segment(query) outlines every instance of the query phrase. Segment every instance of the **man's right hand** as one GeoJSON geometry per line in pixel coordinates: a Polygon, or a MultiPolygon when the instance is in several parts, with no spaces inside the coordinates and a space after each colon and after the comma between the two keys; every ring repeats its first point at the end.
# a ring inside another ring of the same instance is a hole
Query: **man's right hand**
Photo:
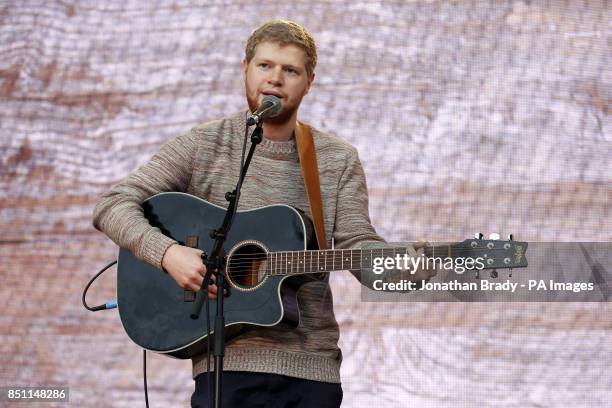
{"type": "MultiPolygon", "coordinates": [[[[199,249],[188,247],[177,244],[172,244],[166,251],[162,260],[162,266],[167,273],[174,279],[181,288],[191,290],[195,292],[200,291],[206,271],[206,267],[203,263],[201,258],[203,251],[199,249]]],[[[217,295],[217,285],[211,284],[208,288],[208,299],[216,299],[217,295]]],[[[215,281],[215,276],[212,275],[210,280],[215,281]]]]}

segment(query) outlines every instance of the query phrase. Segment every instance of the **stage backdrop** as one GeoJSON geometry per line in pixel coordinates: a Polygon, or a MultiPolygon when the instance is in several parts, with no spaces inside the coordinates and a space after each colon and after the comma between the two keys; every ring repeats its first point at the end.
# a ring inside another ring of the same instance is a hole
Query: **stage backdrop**
{"type": "MultiPolygon", "coordinates": [[[[302,119],[325,131],[334,132],[357,147],[369,180],[371,218],[379,233],[390,240],[459,240],[480,232],[512,233],[520,240],[607,241],[612,237],[611,5],[609,1],[480,0],[454,1],[216,1],[0,1],[0,386],[68,384],[71,407],[143,407],[141,352],[124,334],[116,311],[92,314],[80,307],[82,286],[102,266],[116,257],[117,248],[90,224],[95,198],[145,162],[166,141],[198,124],[246,108],[240,63],[250,31],[271,17],[296,20],[312,32],[320,48],[316,80],[300,111],[302,119]]],[[[332,278],[343,358],[344,407],[598,407],[610,405],[612,384],[612,309],[607,303],[362,303],[359,283],[348,272],[332,278]]],[[[148,362],[151,407],[187,406],[193,387],[189,362],[154,356],[148,362]]],[[[88,301],[94,305],[115,297],[114,270],[93,287],[88,301]]]]}

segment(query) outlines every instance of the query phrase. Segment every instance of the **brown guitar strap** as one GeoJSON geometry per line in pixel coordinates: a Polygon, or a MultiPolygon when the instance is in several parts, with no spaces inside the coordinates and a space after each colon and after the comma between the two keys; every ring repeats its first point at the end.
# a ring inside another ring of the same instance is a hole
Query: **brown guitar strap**
{"type": "Polygon", "coordinates": [[[308,197],[313,219],[319,249],[326,249],[326,241],[323,217],[323,210],[316,154],[313,138],[310,126],[297,121],[295,131],[295,135],[299,158],[305,185],[306,192],[308,197]]]}

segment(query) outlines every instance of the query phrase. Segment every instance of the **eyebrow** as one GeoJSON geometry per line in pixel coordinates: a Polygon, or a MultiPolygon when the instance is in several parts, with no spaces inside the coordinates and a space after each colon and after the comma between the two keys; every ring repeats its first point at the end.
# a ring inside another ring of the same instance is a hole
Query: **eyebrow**
{"type": "MultiPolygon", "coordinates": [[[[284,68],[291,68],[297,71],[301,71],[303,69],[299,67],[289,64],[279,64],[284,68]]],[[[276,65],[277,63],[271,60],[263,58],[255,58],[256,63],[257,62],[261,62],[268,63],[276,65]]]]}

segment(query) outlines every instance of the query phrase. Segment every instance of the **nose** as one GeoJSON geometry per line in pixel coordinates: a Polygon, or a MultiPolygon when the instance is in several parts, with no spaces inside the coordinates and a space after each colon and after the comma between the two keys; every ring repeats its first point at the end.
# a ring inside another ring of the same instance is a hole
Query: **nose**
{"type": "Polygon", "coordinates": [[[275,86],[282,86],[283,82],[283,76],[282,67],[276,67],[273,69],[271,69],[269,74],[268,81],[271,84],[275,86]]]}

